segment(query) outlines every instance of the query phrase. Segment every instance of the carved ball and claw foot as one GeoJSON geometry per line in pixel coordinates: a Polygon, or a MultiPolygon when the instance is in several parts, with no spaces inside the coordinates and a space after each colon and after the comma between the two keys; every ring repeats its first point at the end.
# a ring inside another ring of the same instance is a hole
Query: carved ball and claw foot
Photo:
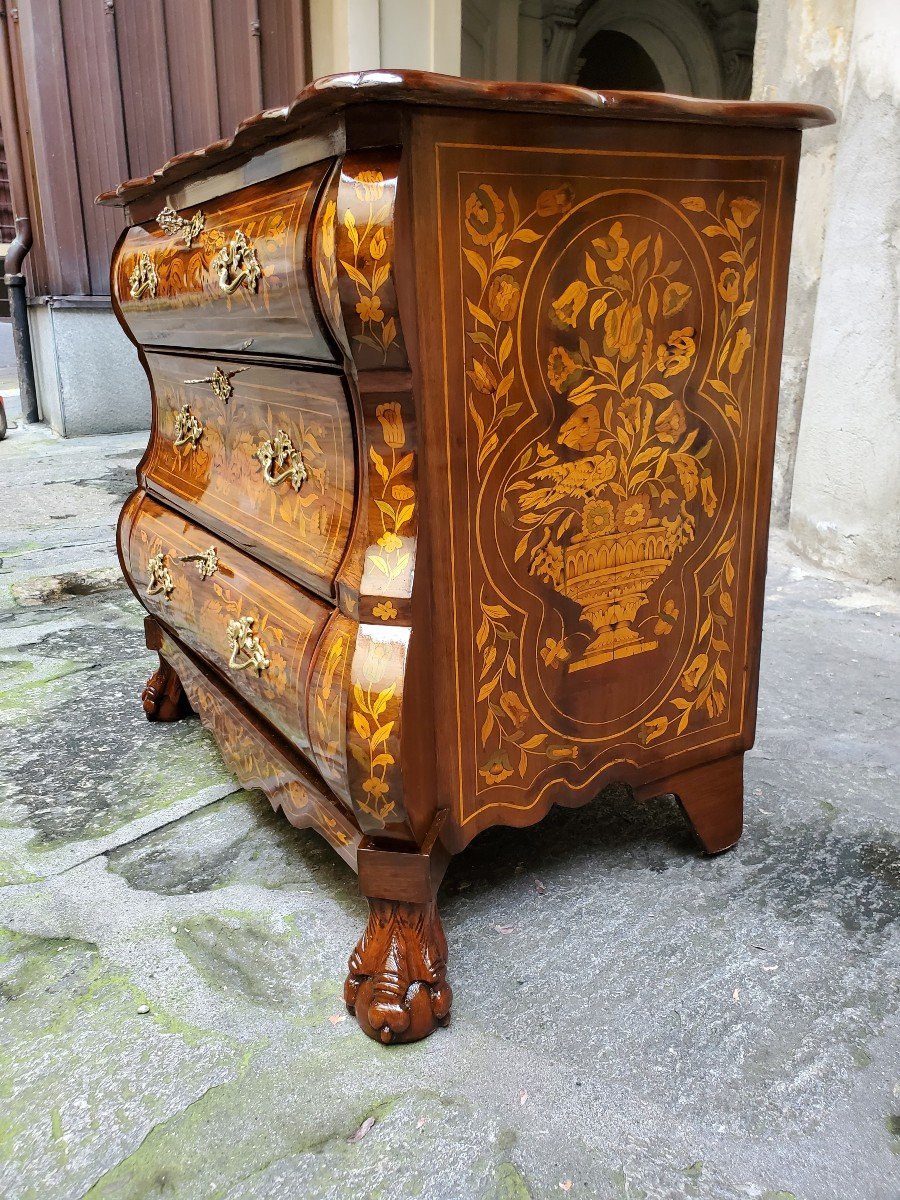
{"type": "Polygon", "coordinates": [[[168,722],[179,720],[192,712],[177,675],[173,669],[161,656],[158,669],[151,675],[141,694],[142,707],[148,720],[168,722]]]}
{"type": "Polygon", "coordinates": [[[366,929],[349,960],[349,971],[344,990],[346,1004],[367,1036],[387,1044],[417,1041],[430,1035],[437,1026],[446,1026],[449,1022],[453,991],[446,980],[447,943],[435,902],[421,904],[369,898],[369,917],[366,929]]]}

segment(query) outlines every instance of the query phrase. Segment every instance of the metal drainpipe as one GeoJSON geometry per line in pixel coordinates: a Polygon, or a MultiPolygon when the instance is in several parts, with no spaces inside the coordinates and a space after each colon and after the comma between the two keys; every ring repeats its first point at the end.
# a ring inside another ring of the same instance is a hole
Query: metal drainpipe
{"type": "Polygon", "coordinates": [[[4,281],[8,288],[12,329],[18,371],[23,419],[27,424],[39,421],[32,350],[26,300],[26,282],[21,267],[33,243],[30,219],[27,214],[27,195],[15,95],[12,84],[12,63],[5,5],[0,2],[0,112],[5,117],[3,131],[13,203],[25,213],[15,219],[16,237],[9,247],[4,264],[4,281]]]}
{"type": "Polygon", "coordinates": [[[20,269],[22,262],[32,246],[33,239],[29,219],[22,217],[15,220],[16,236],[6,255],[4,281],[8,290],[13,338],[20,388],[20,395],[23,419],[25,423],[39,422],[39,417],[32,351],[26,299],[26,280],[20,269]]]}

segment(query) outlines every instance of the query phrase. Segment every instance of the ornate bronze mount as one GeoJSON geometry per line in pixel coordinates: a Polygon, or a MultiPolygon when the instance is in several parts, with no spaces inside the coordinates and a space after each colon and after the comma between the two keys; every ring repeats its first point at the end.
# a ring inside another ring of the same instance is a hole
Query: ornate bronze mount
{"type": "Polygon", "coordinates": [[[231,239],[212,260],[211,267],[218,273],[219,285],[223,292],[230,296],[242,285],[251,291],[256,291],[262,272],[254,246],[248,241],[242,230],[238,230],[231,239]]]}
{"type": "Polygon", "coordinates": [[[282,430],[278,430],[274,439],[263,441],[254,454],[263,468],[263,477],[267,485],[274,487],[289,478],[293,490],[298,491],[309,476],[301,452],[295,448],[289,436],[282,430]]]}
{"type": "Polygon", "coordinates": [[[231,651],[228,666],[234,670],[252,669],[259,677],[271,664],[265,647],[252,631],[254,617],[244,616],[228,622],[227,635],[231,651]]]}
{"type": "Polygon", "coordinates": [[[203,433],[203,425],[192,412],[188,405],[184,405],[175,416],[175,435],[174,446],[190,445],[191,450],[196,450],[203,433]]]}
{"type": "Polygon", "coordinates": [[[186,247],[190,248],[203,230],[205,226],[205,217],[202,211],[198,209],[190,219],[183,218],[171,206],[167,205],[157,214],[156,220],[161,229],[171,235],[181,235],[186,247]]]}
{"type": "Polygon", "coordinates": [[[214,395],[227,404],[234,391],[231,380],[237,374],[250,369],[249,367],[241,367],[225,373],[217,364],[211,376],[184,380],[185,385],[209,384],[214,395]]]}
{"type": "Polygon", "coordinates": [[[216,547],[211,545],[206,551],[202,553],[180,556],[179,561],[189,563],[196,563],[198,572],[202,579],[210,578],[219,568],[216,547]]]}
{"type": "Polygon", "coordinates": [[[146,589],[147,595],[154,595],[162,593],[167,603],[175,585],[170,571],[165,564],[166,554],[161,551],[150,557],[148,561],[148,584],[146,589]]]}
{"type": "Polygon", "coordinates": [[[146,251],[142,251],[136,265],[129,276],[130,294],[132,299],[137,300],[147,292],[152,299],[156,297],[159,280],[158,274],[150,254],[146,251]]]}
{"type": "Polygon", "coordinates": [[[446,979],[447,946],[436,903],[422,904],[371,899],[367,927],[349,960],[344,996],[349,1010],[354,1013],[363,1033],[386,1044],[416,1041],[428,1036],[435,1028],[449,1024],[452,990],[446,979]]]}

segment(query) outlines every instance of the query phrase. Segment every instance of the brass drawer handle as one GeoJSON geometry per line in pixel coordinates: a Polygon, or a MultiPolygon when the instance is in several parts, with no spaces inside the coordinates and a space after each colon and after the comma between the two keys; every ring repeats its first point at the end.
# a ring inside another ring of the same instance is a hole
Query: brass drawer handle
{"type": "Polygon", "coordinates": [[[163,552],[159,552],[148,559],[148,570],[149,576],[146,594],[150,596],[162,593],[166,602],[168,602],[175,585],[170,571],[165,564],[166,554],[163,552]]]}
{"type": "Polygon", "coordinates": [[[205,224],[205,217],[202,211],[198,209],[190,220],[180,216],[171,206],[167,205],[157,214],[156,221],[162,230],[171,235],[181,234],[186,247],[191,248],[194,242],[204,230],[205,224]]]}
{"type": "Polygon", "coordinates": [[[175,438],[174,447],[190,444],[192,450],[196,450],[203,433],[203,425],[192,412],[188,405],[184,405],[175,416],[175,438]]]}
{"type": "Polygon", "coordinates": [[[228,666],[234,670],[252,669],[258,676],[271,665],[265,647],[252,631],[254,617],[245,616],[228,621],[227,634],[231,650],[228,666]]]}
{"type": "Polygon", "coordinates": [[[254,454],[263,468],[263,477],[267,485],[275,487],[285,480],[290,479],[291,487],[298,492],[308,477],[308,473],[300,450],[295,449],[289,436],[282,430],[278,430],[274,439],[263,441],[254,454]]]}
{"type": "Polygon", "coordinates": [[[187,563],[196,563],[198,572],[202,579],[210,578],[219,568],[216,547],[211,545],[205,552],[180,556],[179,561],[187,563]]]}
{"type": "Polygon", "coordinates": [[[131,299],[137,300],[146,292],[155,299],[159,280],[158,274],[152,259],[147,251],[142,251],[136,264],[129,277],[131,299]]]}
{"type": "Polygon", "coordinates": [[[225,372],[217,364],[211,376],[184,380],[185,385],[209,384],[214,395],[226,404],[235,391],[230,381],[237,374],[250,369],[246,367],[237,368],[229,372],[225,372]]]}
{"type": "Polygon", "coordinates": [[[218,253],[213,259],[211,265],[213,270],[218,272],[219,286],[225,294],[230,296],[243,284],[249,291],[256,291],[262,272],[255,248],[247,239],[242,230],[238,230],[227,244],[218,253]]]}

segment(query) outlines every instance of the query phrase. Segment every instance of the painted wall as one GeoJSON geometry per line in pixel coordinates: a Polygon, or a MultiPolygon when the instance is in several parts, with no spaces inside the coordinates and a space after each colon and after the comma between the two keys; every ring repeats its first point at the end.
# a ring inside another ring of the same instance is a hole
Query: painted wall
{"type": "Polygon", "coordinates": [[[419,69],[459,75],[460,63],[461,16],[460,0],[310,0],[310,23],[312,43],[312,70],[315,78],[334,73],[383,68],[419,69]]]}

